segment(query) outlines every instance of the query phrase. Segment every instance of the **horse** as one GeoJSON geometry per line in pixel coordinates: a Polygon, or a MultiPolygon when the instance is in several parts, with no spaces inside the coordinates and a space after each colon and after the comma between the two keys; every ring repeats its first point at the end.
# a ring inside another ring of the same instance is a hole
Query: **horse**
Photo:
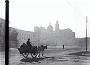
{"type": "Polygon", "coordinates": [[[40,54],[41,52],[43,57],[43,53],[46,48],[47,50],[47,46],[45,45],[46,46],[42,45],[41,45],[39,46],[38,47],[38,55],[39,53],[38,57],[40,57],[40,54]]]}

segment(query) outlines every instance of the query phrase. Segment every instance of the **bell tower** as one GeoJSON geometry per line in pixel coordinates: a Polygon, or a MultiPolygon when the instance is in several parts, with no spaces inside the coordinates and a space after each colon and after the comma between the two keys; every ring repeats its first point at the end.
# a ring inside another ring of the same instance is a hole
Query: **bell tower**
{"type": "Polygon", "coordinates": [[[57,20],[55,26],[55,31],[58,31],[59,29],[59,25],[57,20]]]}

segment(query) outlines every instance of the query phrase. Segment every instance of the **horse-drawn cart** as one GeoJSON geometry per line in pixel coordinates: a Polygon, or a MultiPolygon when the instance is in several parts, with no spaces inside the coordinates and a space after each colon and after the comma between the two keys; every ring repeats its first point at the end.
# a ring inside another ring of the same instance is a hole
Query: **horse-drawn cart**
{"type": "Polygon", "coordinates": [[[38,57],[40,57],[40,52],[42,52],[42,57],[43,55],[43,53],[46,48],[47,50],[47,46],[40,45],[42,46],[37,46],[39,47],[35,46],[30,47],[28,46],[22,47],[18,48],[18,49],[20,53],[21,54],[22,54],[24,58],[27,58],[30,53],[32,57],[32,58],[36,58],[38,54],[38,57]]]}
{"type": "Polygon", "coordinates": [[[38,51],[37,46],[30,47],[32,48],[25,46],[27,47],[22,47],[18,48],[18,49],[21,55],[22,53],[23,57],[27,58],[30,53],[32,57],[35,58],[36,58],[37,54],[38,56],[38,51]]]}

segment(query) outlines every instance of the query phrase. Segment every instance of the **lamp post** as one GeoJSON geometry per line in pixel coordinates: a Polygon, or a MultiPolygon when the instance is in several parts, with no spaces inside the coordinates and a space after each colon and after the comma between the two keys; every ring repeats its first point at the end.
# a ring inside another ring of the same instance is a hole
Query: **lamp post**
{"type": "Polygon", "coordinates": [[[9,0],[5,0],[5,65],[9,65],[9,0]]]}
{"type": "Polygon", "coordinates": [[[87,15],[86,18],[86,52],[87,50],[87,21],[88,23],[87,19],[87,15]]]}

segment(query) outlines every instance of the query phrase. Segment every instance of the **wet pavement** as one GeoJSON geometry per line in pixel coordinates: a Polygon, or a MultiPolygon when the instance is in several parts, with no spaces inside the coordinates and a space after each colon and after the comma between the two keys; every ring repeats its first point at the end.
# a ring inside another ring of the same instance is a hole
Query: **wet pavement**
{"type": "Polygon", "coordinates": [[[77,48],[67,48],[63,49],[60,47],[54,47],[56,48],[52,47],[48,47],[48,49],[44,51],[44,57],[39,57],[41,58],[38,57],[33,59],[30,54],[27,59],[23,58],[23,56],[18,53],[20,52],[16,49],[10,49],[10,57],[9,62],[10,60],[9,65],[90,65],[90,54],[85,55],[81,56],[83,55],[76,55],[71,53],[74,53],[79,52],[84,50],[85,49],[77,48]]]}

